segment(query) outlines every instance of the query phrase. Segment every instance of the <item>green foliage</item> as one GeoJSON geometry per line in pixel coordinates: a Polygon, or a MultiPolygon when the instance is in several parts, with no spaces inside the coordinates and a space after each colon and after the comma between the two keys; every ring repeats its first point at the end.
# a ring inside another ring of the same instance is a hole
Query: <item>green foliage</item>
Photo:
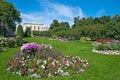
{"type": "Polygon", "coordinates": [[[98,18],[97,16],[96,18],[88,17],[87,19],[85,18],[81,18],[78,16],[79,17],[74,17],[74,24],[72,25],[72,29],[70,34],[67,34],[73,37],[75,37],[75,39],[78,39],[82,36],[86,36],[91,38],[91,40],[95,40],[99,38],[112,39],[120,40],[120,34],[119,36],[120,32],[120,26],[119,28],[120,24],[120,17],[119,15],[115,15],[112,19],[110,16],[102,16],[98,18]],[[72,36],[71,34],[72,32],[72,36]]]}
{"type": "Polygon", "coordinates": [[[68,36],[68,32],[70,29],[69,23],[67,22],[60,22],[59,24],[58,20],[53,20],[53,21],[50,26],[50,30],[48,31],[52,32],[52,35],[56,35],[60,37],[63,37],[66,36],[64,37],[68,36]]]}
{"type": "Polygon", "coordinates": [[[90,43],[91,39],[92,38],[86,37],[81,37],[80,40],[81,42],[90,43]]]}
{"type": "Polygon", "coordinates": [[[20,36],[22,39],[24,36],[23,28],[20,24],[17,29],[17,36],[20,36]]]}
{"type": "Polygon", "coordinates": [[[54,39],[58,39],[59,38],[55,35],[51,35],[53,36],[50,38],[54,39]]]}
{"type": "Polygon", "coordinates": [[[25,33],[27,34],[25,34],[27,38],[28,37],[31,37],[31,30],[28,26],[25,33]]]}
{"type": "Polygon", "coordinates": [[[54,28],[59,26],[59,24],[58,20],[55,19],[55,21],[54,19],[50,26],[50,29],[54,29],[54,28]]]}
{"type": "Polygon", "coordinates": [[[59,37],[66,37],[67,35],[66,31],[65,30],[61,30],[59,31],[55,34],[59,37]]]}
{"type": "Polygon", "coordinates": [[[19,47],[23,45],[24,43],[28,43],[28,42],[23,40],[22,38],[18,38],[16,41],[16,46],[20,46],[19,47]]]}
{"type": "Polygon", "coordinates": [[[120,44],[118,43],[112,42],[110,43],[105,43],[98,45],[95,46],[95,49],[98,50],[120,50],[120,44]]]}
{"type": "Polygon", "coordinates": [[[111,39],[115,39],[120,40],[120,22],[114,22],[112,21],[108,23],[105,25],[105,32],[106,38],[111,39]]]}
{"type": "Polygon", "coordinates": [[[32,31],[32,34],[35,36],[40,36],[51,37],[52,35],[50,31],[32,31]]]}
{"type": "Polygon", "coordinates": [[[14,32],[15,32],[16,27],[16,23],[20,23],[21,22],[20,13],[17,9],[16,11],[16,9],[12,3],[6,2],[2,0],[0,3],[0,25],[1,23],[0,28],[0,34],[2,34],[4,36],[12,35],[13,33],[14,32]]]}
{"type": "Polygon", "coordinates": [[[16,42],[14,38],[9,38],[7,41],[7,42],[6,46],[12,48],[10,47],[15,47],[15,42],[16,42]]]}

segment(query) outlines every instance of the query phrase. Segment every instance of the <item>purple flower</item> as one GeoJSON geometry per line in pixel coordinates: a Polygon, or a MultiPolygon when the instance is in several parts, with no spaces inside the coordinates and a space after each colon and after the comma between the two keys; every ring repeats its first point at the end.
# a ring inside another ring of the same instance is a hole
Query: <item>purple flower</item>
{"type": "Polygon", "coordinates": [[[23,44],[21,47],[21,51],[24,52],[24,51],[28,53],[31,51],[35,51],[36,52],[40,50],[40,45],[39,45],[35,43],[26,43],[28,44],[23,44]]]}

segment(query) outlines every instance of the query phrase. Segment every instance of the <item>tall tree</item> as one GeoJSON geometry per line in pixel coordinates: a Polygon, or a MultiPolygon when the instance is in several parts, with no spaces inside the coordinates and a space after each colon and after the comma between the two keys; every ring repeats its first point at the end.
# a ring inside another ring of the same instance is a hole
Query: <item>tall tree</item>
{"type": "Polygon", "coordinates": [[[11,31],[14,32],[15,32],[16,28],[15,30],[16,26],[16,23],[20,23],[21,22],[20,13],[14,6],[12,3],[4,2],[6,1],[2,0],[0,2],[0,25],[2,32],[1,34],[5,36],[7,36],[7,32],[11,31]]]}

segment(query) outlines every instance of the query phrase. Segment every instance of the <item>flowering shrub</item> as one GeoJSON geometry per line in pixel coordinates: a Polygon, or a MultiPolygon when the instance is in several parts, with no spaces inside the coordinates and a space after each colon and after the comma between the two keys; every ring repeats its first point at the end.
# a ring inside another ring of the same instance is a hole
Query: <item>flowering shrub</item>
{"type": "Polygon", "coordinates": [[[5,47],[7,43],[7,38],[3,37],[0,37],[0,46],[5,47]]]}
{"type": "Polygon", "coordinates": [[[6,45],[8,47],[15,47],[15,45],[16,39],[12,38],[8,38],[6,45]]]}
{"type": "Polygon", "coordinates": [[[7,65],[7,70],[13,73],[17,74],[21,76],[24,76],[36,78],[46,78],[58,76],[73,76],[71,75],[82,73],[88,69],[89,67],[88,61],[86,59],[82,59],[78,56],[66,56],[59,53],[61,52],[54,51],[52,50],[52,46],[50,44],[48,45],[45,44],[39,45],[35,43],[30,43],[28,44],[24,44],[21,48],[21,52],[17,54],[10,60],[8,60],[7,65]],[[32,59],[31,57],[28,53],[27,56],[25,53],[26,53],[26,49],[32,51],[30,50],[35,50],[36,52],[34,57],[32,59]],[[25,49],[25,52],[24,51],[25,49]]]}
{"type": "Polygon", "coordinates": [[[24,41],[21,37],[20,39],[18,35],[17,37],[12,37],[8,38],[4,37],[0,37],[0,46],[5,47],[9,47],[12,48],[10,47],[20,46],[25,43],[29,43],[26,41],[24,41]]]}
{"type": "Polygon", "coordinates": [[[92,38],[86,37],[81,37],[80,40],[81,42],[85,42],[88,43],[86,42],[90,43],[91,39],[92,38]]]}
{"type": "Polygon", "coordinates": [[[40,50],[40,46],[38,44],[34,43],[25,43],[27,44],[23,44],[21,47],[21,52],[32,55],[36,55],[34,54],[40,50]]]}

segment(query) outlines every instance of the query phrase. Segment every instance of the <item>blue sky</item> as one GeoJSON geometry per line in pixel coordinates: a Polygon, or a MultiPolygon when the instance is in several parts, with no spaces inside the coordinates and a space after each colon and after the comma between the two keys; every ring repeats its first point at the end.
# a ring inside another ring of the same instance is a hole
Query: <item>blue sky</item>
{"type": "Polygon", "coordinates": [[[79,16],[80,16],[80,18],[84,17],[88,17],[90,16],[95,17],[99,17],[104,15],[108,15],[113,16],[116,14],[119,14],[120,16],[120,0],[6,0],[9,2],[13,3],[17,9],[21,12],[22,23],[26,23],[27,21],[27,23],[31,22],[34,23],[38,23],[47,25],[51,25],[49,24],[51,23],[53,19],[57,19],[60,21],[58,22],[65,21],[66,21],[70,23],[71,26],[73,23],[74,17],[79,16]]]}

